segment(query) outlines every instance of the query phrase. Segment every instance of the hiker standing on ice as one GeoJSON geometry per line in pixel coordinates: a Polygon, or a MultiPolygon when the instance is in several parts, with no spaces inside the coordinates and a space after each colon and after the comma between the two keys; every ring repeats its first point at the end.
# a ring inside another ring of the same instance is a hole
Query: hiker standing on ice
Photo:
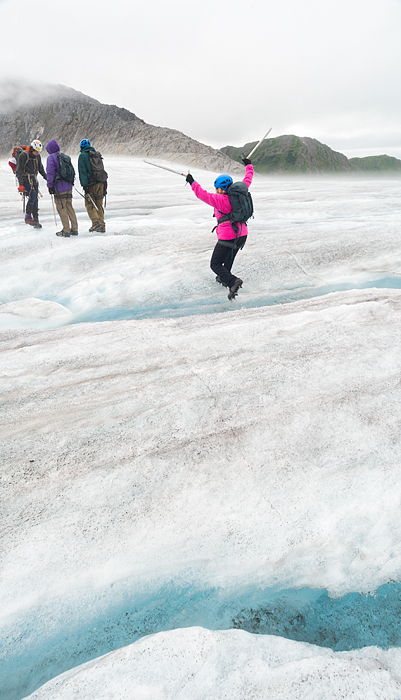
{"type": "MultiPolygon", "coordinates": [[[[49,154],[46,165],[47,177],[47,182],[49,193],[54,196],[56,206],[62,225],[62,230],[56,233],[57,236],[70,237],[70,235],[78,235],[78,225],[76,215],[72,203],[72,191],[73,181],[69,181],[65,180],[60,177],[60,148],[56,140],[50,140],[46,145],[46,150],[49,154]]],[[[72,172],[75,175],[74,171],[71,164],[72,172]]]]}
{"type": "Polygon", "coordinates": [[[85,206],[88,214],[92,222],[92,226],[89,229],[90,232],[95,231],[103,234],[106,230],[105,226],[103,200],[105,193],[105,181],[96,179],[93,171],[90,154],[97,153],[90,143],[89,139],[81,139],[80,146],[81,151],[78,160],[78,166],[80,183],[85,192],[85,206]]]}
{"type": "MultiPolygon", "coordinates": [[[[205,192],[189,173],[186,178],[196,196],[202,201],[214,207],[214,215],[218,222],[216,229],[218,241],[214,249],[210,263],[210,267],[216,275],[216,281],[229,288],[228,298],[233,299],[238,294],[238,289],[242,287],[243,281],[231,273],[231,269],[238,250],[242,249],[246,243],[248,231],[246,223],[231,221],[229,215],[232,209],[227,190],[234,183],[229,175],[220,175],[214,182],[216,194],[205,192]]],[[[245,177],[242,181],[248,188],[252,182],[254,170],[249,158],[244,158],[243,162],[246,167],[245,177]]]]}
{"type": "Polygon", "coordinates": [[[38,193],[39,189],[37,176],[39,172],[46,181],[47,177],[41,161],[40,153],[42,149],[42,145],[40,141],[36,139],[31,144],[28,150],[22,150],[19,156],[15,174],[19,183],[19,191],[29,198],[26,206],[25,223],[31,225],[35,228],[42,228],[38,218],[38,193]]]}

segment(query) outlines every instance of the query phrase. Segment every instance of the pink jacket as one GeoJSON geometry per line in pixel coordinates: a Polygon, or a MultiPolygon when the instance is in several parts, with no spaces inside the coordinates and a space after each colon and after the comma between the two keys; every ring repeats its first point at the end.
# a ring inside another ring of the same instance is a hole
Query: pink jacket
{"type": "MultiPolygon", "coordinates": [[[[202,201],[214,207],[214,213],[217,219],[223,215],[231,212],[232,208],[229,201],[228,195],[224,194],[217,194],[209,193],[202,188],[195,180],[191,186],[196,196],[202,201]]],[[[236,238],[237,235],[232,226],[230,221],[226,221],[217,226],[216,230],[218,239],[226,240],[236,238]]],[[[245,175],[243,182],[249,187],[252,182],[254,170],[252,165],[247,165],[245,175]]],[[[239,230],[238,237],[247,235],[248,232],[246,224],[239,224],[239,230]]]]}

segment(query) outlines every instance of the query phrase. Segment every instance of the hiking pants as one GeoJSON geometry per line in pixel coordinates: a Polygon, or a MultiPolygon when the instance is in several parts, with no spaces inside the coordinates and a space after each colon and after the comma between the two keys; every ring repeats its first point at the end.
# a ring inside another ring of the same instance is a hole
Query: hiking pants
{"type": "Polygon", "coordinates": [[[67,233],[71,230],[78,230],[78,225],[76,215],[74,209],[72,205],[72,193],[67,192],[59,195],[55,194],[54,198],[57,210],[62,223],[63,228],[63,232],[67,233]]]}
{"type": "Polygon", "coordinates": [[[95,183],[94,185],[90,185],[87,189],[87,193],[85,197],[85,207],[93,225],[100,223],[105,226],[103,202],[104,194],[104,187],[103,183],[95,183]],[[95,207],[91,200],[92,199],[95,205],[95,207]],[[87,196],[90,195],[91,199],[87,196]]]}
{"type": "Polygon", "coordinates": [[[38,220],[38,184],[37,180],[30,182],[28,178],[23,179],[24,190],[28,198],[26,205],[26,215],[32,216],[34,220],[38,220]]]}
{"type": "Polygon", "coordinates": [[[246,242],[247,236],[243,236],[236,239],[234,244],[234,240],[225,242],[218,241],[214,249],[210,263],[210,266],[214,273],[219,276],[221,281],[225,286],[230,287],[234,285],[236,278],[231,272],[231,269],[238,250],[243,248],[246,242]],[[233,244],[233,247],[227,247],[229,243],[233,244]]]}

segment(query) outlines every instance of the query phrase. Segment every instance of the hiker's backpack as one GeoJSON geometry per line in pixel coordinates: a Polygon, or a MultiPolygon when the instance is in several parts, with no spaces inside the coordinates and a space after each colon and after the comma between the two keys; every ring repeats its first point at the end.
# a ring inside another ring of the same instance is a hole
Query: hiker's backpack
{"type": "Polygon", "coordinates": [[[218,218],[218,225],[226,221],[230,221],[235,232],[238,236],[239,228],[237,224],[242,223],[246,224],[248,220],[253,214],[253,201],[247,185],[243,182],[234,182],[226,189],[232,210],[229,214],[224,214],[218,218]]]}
{"type": "Polygon", "coordinates": [[[72,184],[74,184],[75,176],[75,170],[72,164],[70,156],[66,155],[62,153],[58,153],[59,169],[54,179],[54,186],[57,192],[57,180],[63,180],[72,184]]]}
{"type": "Polygon", "coordinates": [[[108,175],[104,168],[102,155],[97,151],[89,151],[89,156],[93,179],[98,183],[103,183],[104,187],[104,196],[107,191],[107,181],[108,175]]]}
{"type": "Polygon", "coordinates": [[[21,154],[23,150],[29,152],[29,146],[25,145],[19,145],[14,147],[12,154],[8,162],[13,172],[13,174],[15,174],[18,162],[19,155],[21,154]]]}

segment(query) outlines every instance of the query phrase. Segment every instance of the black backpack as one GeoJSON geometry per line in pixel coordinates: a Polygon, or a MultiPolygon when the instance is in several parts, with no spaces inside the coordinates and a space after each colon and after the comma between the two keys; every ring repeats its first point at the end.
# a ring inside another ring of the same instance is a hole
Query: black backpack
{"type": "Polygon", "coordinates": [[[68,182],[74,185],[75,177],[75,170],[72,164],[71,159],[69,156],[62,153],[58,153],[59,166],[59,170],[56,175],[54,181],[54,186],[58,192],[56,182],[58,180],[63,180],[68,182]]]}
{"type": "Polygon", "coordinates": [[[106,194],[107,188],[107,181],[108,175],[104,168],[103,162],[103,158],[100,152],[94,151],[90,151],[89,154],[90,164],[92,172],[92,176],[94,180],[98,183],[104,183],[104,194],[106,194]]]}
{"type": "Polygon", "coordinates": [[[218,225],[226,221],[230,221],[233,228],[237,235],[239,231],[238,223],[246,223],[253,214],[254,211],[252,198],[247,185],[243,182],[234,182],[227,189],[227,193],[232,209],[232,211],[228,214],[223,214],[218,220],[218,225]]]}

